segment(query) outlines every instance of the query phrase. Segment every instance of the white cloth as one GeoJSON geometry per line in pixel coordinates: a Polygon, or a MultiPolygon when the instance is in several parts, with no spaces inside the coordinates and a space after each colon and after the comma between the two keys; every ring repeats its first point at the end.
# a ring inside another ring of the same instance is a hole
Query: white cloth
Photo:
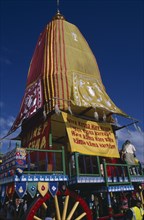
{"type": "Polygon", "coordinates": [[[136,151],[135,146],[134,148],[134,144],[133,146],[130,142],[130,144],[126,144],[124,148],[124,152],[127,153],[129,153],[134,154],[136,151]]]}

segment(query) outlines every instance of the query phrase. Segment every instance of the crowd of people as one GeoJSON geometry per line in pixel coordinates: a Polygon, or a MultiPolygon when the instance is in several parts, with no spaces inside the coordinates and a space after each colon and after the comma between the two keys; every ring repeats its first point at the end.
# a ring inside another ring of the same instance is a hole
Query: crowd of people
{"type": "Polygon", "coordinates": [[[11,199],[9,200],[5,203],[2,205],[1,203],[0,210],[0,220],[19,220],[20,218],[20,214],[23,215],[27,210],[27,205],[26,200],[24,201],[18,198],[14,199],[16,200],[11,199]]]}

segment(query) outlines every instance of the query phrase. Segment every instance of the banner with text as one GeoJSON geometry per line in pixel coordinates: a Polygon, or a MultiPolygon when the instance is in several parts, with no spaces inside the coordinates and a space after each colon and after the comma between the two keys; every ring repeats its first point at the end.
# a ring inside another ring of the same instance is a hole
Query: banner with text
{"type": "Polygon", "coordinates": [[[106,123],[99,123],[91,121],[84,120],[62,112],[62,114],[64,121],[65,122],[68,135],[70,144],[70,148],[72,152],[78,152],[84,154],[101,156],[106,157],[112,157],[119,158],[119,153],[117,145],[113,131],[111,125],[106,123]]]}
{"type": "Polygon", "coordinates": [[[25,148],[32,148],[43,149],[47,149],[49,145],[49,140],[50,124],[50,119],[49,119],[45,121],[44,121],[32,128],[28,131],[23,134],[22,139],[22,146],[25,148]]]}

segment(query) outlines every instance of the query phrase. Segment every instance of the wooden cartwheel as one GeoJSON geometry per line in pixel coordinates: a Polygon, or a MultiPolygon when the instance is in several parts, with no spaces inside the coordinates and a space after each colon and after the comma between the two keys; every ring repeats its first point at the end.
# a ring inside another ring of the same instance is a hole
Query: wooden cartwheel
{"type": "Polygon", "coordinates": [[[92,220],[92,213],[84,199],[81,198],[78,194],[67,189],[67,190],[63,192],[59,191],[57,193],[53,198],[50,193],[48,193],[43,197],[39,196],[39,197],[35,199],[32,205],[29,209],[26,215],[26,220],[42,220],[47,218],[45,217],[51,217],[51,219],[56,220],[79,220],[83,219],[84,220],[92,220]]]}

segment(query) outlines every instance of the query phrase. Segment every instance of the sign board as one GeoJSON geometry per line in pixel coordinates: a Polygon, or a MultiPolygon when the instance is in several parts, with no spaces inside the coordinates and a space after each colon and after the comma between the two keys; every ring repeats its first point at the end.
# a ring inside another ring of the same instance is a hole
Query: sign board
{"type": "Polygon", "coordinates": [[[119,158],[119,154],[117,145],[113,131],[111,125],[106,123],[100,123],[86,120],[75,117],[66,113],[62,112],[62,114],[64,121],[65,122],[68,135],[70,144],[70,148],[71,152],[78,152],[84,154],[90,155],[94,155],[106,157],[112,157],[119,158]]]}

